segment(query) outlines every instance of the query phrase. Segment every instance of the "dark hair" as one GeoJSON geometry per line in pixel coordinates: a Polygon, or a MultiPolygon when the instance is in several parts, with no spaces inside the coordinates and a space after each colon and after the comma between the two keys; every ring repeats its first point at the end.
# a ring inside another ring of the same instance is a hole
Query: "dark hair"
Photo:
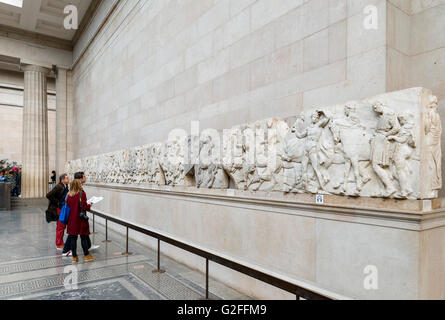
{"type": "Polygon", "coordinates": [[[76,172],[74,175],[74,179],[82,179],[84,177],[85,173],[83,172],[76,172]]]}
{"type": "Polygon", "coordinates": [[[59,177],[59,182],[63,182],[61,181],[64,180],[68,175],[65,173],[63,174],[59,177]]]}

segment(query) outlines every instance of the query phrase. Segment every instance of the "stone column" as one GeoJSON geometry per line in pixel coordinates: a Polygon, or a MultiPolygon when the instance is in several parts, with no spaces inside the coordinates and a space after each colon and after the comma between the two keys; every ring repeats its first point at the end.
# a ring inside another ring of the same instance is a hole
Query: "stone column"
{"type": "Polygon", "coordinates": [[[22,198],[43,198],[48,191],[49,173],[48,136],[47,92],[47,76],[50,71],[50,69],[34,65],[26,65],[21,67],[24,72],[24,97],[23,120],[22,164],[22,198]]]}
{"type": "Polygon", "coordinates": [[[56,78],[56,170],[58,176],[62,174],[64,170],[66,159],[67,161],[67,101],[68,103],[67,94],[68,93],[67,86],[67,69],[58,68],[56,78]]]}

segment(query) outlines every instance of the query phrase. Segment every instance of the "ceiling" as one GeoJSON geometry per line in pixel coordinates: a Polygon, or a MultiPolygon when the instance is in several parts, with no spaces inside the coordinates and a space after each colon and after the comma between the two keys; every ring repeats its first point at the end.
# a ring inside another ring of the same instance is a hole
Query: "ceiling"
{"type": "Polygon", "coordinates": [[[27,31],[70,41],[73,40],[77,30],[66,30],[63,25],[65,15],[63,12],[65,6],[71,4],[75,5],[78,10],[78,21],[79,25],[93,0],[23,0],[23,8],[10,5],[0,2],[0,25],[4,25],[15,28],[27,31]]]}

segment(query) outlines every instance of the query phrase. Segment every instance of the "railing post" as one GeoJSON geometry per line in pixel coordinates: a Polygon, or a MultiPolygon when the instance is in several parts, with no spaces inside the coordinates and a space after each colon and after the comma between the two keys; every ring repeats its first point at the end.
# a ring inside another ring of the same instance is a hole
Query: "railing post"
{"type": "Polygon", "coordinates": [[[151,272],[158,274],[166,273],[165,272],[165,270],[162,270],[160,266],[160,240],[158,237],[158,242],[157,259],[157,269],[156,269],[151,272]]]}
{"type": "Polygon", "coordinates": [[[107,243],[112,241],[110,240],[108,240],[108,220],[109,219],[105,218],[105,239],[106,240],[102,241],[107,243]]]}
{"type": "Polygon", "coordinates": [[[93,216],[93,223],[92,221],[93,227],[93,232],[91,233],[95,234],[95,214],[93,213],[92,212],[93,216]]]}
{"type": "Polygon", "coordinates": [[[206,258],[206,269],[205,274],[206,278],[205,283],[205,297],[199,300],[210,300],[209,297],[209,260],[210,259],[206,258]]]}
{"type": "Polygon", "coordinates": [[[206,258],[206,297],[204,298],[209,299],[209,260],[210,259],[206,258]]]}
{"type": "Polygon", "coordinates": [[[126,251],[121,254],[124,255],[132,255],[132,252],[127,251],[129,250],[129,229],[127,225],[126,230],[126,251]]]}

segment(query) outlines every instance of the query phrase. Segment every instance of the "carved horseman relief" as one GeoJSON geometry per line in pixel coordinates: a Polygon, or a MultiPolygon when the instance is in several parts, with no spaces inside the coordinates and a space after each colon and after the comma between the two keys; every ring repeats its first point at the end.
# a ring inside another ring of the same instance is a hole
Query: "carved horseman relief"
{"type": "Polygon", "coordinates": [[[98,182],[98,170],[96,169],[98,166],[98,156],[94,156],[85,159],[84,171],[88,181],[94,182],[98,182]]]}
{"type": "Polygon", "coordinates": [[[151,184],[164,185],[166,184],[163,171],[160,164],[160,161],[162,157],[161,148],[162,150],[162,144],[158,143],[148,145],[147,154],[147,182],[151,184]]]}
{"type": "Polygon", "coordinates": [[[109,183],[112,182],[112,175],[114,162],[114,158],[113,154],[109,153],[110,154],[106,154],[104,158],[104,164],[102,172],[102,178],[103,182],[109,183]]]}
{"type": "Polygon", "coordinates": [[[104,183],[140,184],[145,183],[164,185],[193,186],[200,188],[225,189],[231,187],[240,190],[295,193],[317,193],[341,195],[406,199],[421,199],[436,198],[442,185],[441,166],[441,120],[439,115],[437,98],[428,90],[421,88],[414,88],[381,95],[371,98],[328,107],[316,108],[304,112],[293,118],[285,119],[272,118],[241,125],[222,131],[222,140],[211,134],[201,134],[198,142],[190,137],[178,137],[162,143],[157,143],[67,162],[66,169],[71,176],[77,171],[86,171],[90,181],[104,183]],[[189,152],[196,143],[198,162],[189,163],[189,152]]]}
{"type": "Polygon", "coordinates": [[[281,159],[284,151],[286,135],[289,129],[285,121],[278,119],[266,119],[249,124],[238,126],[224,132],[223,161],[223,165],[224,169],[234,183],[237,189],[257,191],[281,191],[283,182],[281,159]]]}
{"type": "Polygon", "coordinates": [[[367,134],[366,129],[360,122],[360,120],[356,113],[356,106],[351,104],[344,107],[344,114],[333,120],[329,125],[333,134],[336,152],[340,154],[344,162],[344,174],[343,179],[333,187],[337,191],[343,195],[348,193],[348,186],[351,182],[354,185],[352,190],[349,194],[358,196],[363,188],[371,179],[362,167],[360,161],[369,161],[370,153],[370,135],[367,134]],[[352,180],[351,178],[352,171],[352,180]]]}
{"type": "Polygon", "coordinates": [[[96,170],[97,172],[97,183],[105,182],[106,180],[106,172],[107,166],[106,168],[107,163],[107,159],[106,155],[99,155],[98,157],[96,170]]]}
{"type": "Polygon", "coordinates": [[[164,176],[166,185],[185,185],[185,157],[187,150],[187,137],[178,137],[162,144],[161,151],[160,163],[164,176]]]}
{"type": "Polygon", "coordinates": [[[72,174],[70,173],[72,173],[72,169],[71,165],[72,161],[67,161],[65,164],[64,168],[64,172],[68,174],[71,178],[72,174]]]}
{"type": "Polygon", "coordinates": [[[143,146],[141,147],[135,147],[133,153],[132,159],[134,168],[134,172],[131,178],[131,183],[139,184],[141,183],[145,183],[147,180],[148,153],[148,149],[147,146],[143,146]]]}
{"type": "Polygon", "coordinates": [[[244,172],[247,171],[247,162],[248,164],[246,153],[246,139],[243,134],[245,127],[243,126],[238,126],[224,132],[223,141],[224,141],[223,150],[223,166],[225,171],[229,175],[233,182],[236,189],[247,190],[247,178],[244,172]]]}
{"type": "Polygon", "coordinates": [[[269,120],[255,122],[255,162],[256,172],[258,179],[257,185],[250,190],[273,191],[281,191],[283,188],[283,176],[281,173],[282,169],[281,156],[284,152],[285,138],[289,130],[287,125],[282,119],[267,119],[269,120]]]}
{"type": "Polygon", "coordinates": [[[109,159],[108,163],[109,165],[109,169],[107,177],[107,182],[112,183],[117,183],[118,179],[119,169],[119,163],[117,157],[118,157],[118,153],[112,153],[109,155],[109,159]]]}
{"type": "MultiPolygon", "coordinates": [[[[198,188],[203,188],[226,189],[229,187],[229,179],[223,167],[221,157],[220,137],[207,134],[202,134],[198,142],[199,148],[198,159],[198,163],[190,165],[187,171],[187,175],[194,177],[194,185],[198,188]]],[[[192,139],[189,143],[193,143],[192,139]]],[[[197,137],[195,137],[196,141],[197,137]]]]}
{"type": "Polygon", "coordinates": [[[137,171],[137,157],[141,156],[140,151],[140,147],[134,147],[136,148],[132,148],[128,149],[127,157],[127,161],[125,163],[126,170],[125,171],[125,176],[124,183],[130,184],[135,182],[138,177],[139,173],[137,171]]]}

